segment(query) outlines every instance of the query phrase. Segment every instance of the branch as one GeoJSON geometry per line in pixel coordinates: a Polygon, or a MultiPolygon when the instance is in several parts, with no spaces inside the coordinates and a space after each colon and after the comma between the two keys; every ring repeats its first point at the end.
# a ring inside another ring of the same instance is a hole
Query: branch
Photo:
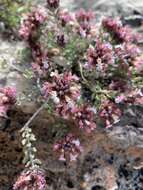
{"type": "Polygon", "coordinates": [[[31,117],[25,124],[22,129],[27,128],[28,128],[31,123],[35,118],[36,116],[37,118],[37,116],[43,109],[46,104],[47,104],[48,100],[43,104],[41,106],[31,117]]]}

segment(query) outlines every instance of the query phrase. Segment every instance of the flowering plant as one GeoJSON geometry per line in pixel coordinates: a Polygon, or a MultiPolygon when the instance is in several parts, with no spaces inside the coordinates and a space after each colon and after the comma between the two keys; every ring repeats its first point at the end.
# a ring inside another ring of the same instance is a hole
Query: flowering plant
{"type": "Polygon", "coordinates": [[[4,88],[0,88],[0,117],[7,117],[7,113],[10,108],[14,103],[15,105],[16,99],[16,89],[11,87],[6,87],[4,88]]]}
{"type": "MultiPolygon", "coordinates": [[[[66,10],[62,10],[59,6],[59,0],[47,0],[47,5],[44,7],[34,7],[22,20],[19,32],[20,36],[26,43],[31,52],[32,58],[31,64],[33,69],[33,75],[38,83],[37,87],[40,91],[42,100],[52,107],[52,112],[65,120],[73,123],[79,131],[84,131],[86,136],[93,132],[101,122],[107,128],[112,126],[119,121],[122,114],[119,104],[126,104],[124,105],[136,104],[143,105],[142,77],[143,71],[143,60],[141,50],[139,46],[140,35],[134,33],[128,26],[124,26],[120,19],[104,18],[100,23],[96,23],[96,17],[94,13],[90,11],[86,12],[82,9],[75,13],[70,13],[66,10]]],[[[30,180],[34,178],[35,184],[32,190],[38,189],[43,190],[45,182],[39,168],[37,173],[37,159],[35,159],[35,150],[30,143],[36,139],[27,125],[22,131],[24,151],[26,156],[25,161],[26,166],[29,167],[29,171],[23,173],[14,186],[14,190],[20,189],[21,187],[25,188],[25,183],[29,189],[31,188],[30,180]]],[[[77,136],[69,133],[62,139],[55,142],[53,150],[60,154],[60,160],[65,161],[75,161],[83,149],[77,136]]],[[[1,105],[1,111],[5,102],[5,98],[8,105],[14,102],[12,93],[7,93],[3,91],[4,96],[1,105]]],[[[8,110],[6,109],[4,113],[8,110]]]]}
{"type": "MultiPolygon", "coordinates": [[[[24,39],[31,50],[33,61],[32,66],[35,78],[39,79],[41,88],[40,88],[42,96],[46,101],[48,98],[48,104],[52,106],[53,113],[67,120],[74,122],[79,129],[84,129],[85,133],[90,133],[97,127],[99,119],[106,127],[111,127],[114,123],[118,122],[122,114],[119,104],[123,103],[128,105],[129,103],[136,104],[142,104],[142,98],[143,94],[141,88],[140,82],[143,71],[143,61],[140,48],[138,44],[140,39],[140,35],[135,33],[127,26],[124,27],[120,19],[104,18],[101,22],[96,24],[96,18],[95,13],[81,9],[75,13],[71,13],[59,7],[59,0],[47,0],[47,6],[44,8],[40,7],[32,9],[23,20],[20,30],[20,36],[24,39]]],[[[62,160],[64,160],[68,157],[64,155],[64,144],[67,139],[72,141],[73,137],[70,138],[67,136],[64,141],[60,141],[56,144],[54,149],[61,153],[62,160]]],[[[73,150],[71,147],[71,153],[73,150]]]]}

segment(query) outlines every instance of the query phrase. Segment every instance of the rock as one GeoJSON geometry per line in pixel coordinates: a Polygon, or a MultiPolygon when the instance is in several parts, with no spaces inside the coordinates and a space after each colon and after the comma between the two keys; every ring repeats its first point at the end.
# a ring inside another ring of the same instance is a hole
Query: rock
{"type": "Polygon", "coordinates": [[[121,146],[121,147],[126,149],[127,147],[135,145],[141,147],[143,144],[143,131],[139,130],[141,129],[137,129],[133,126],[129,126],[127,125],[125,126],[120,126],[114,127],[111,131],[110,130],[107,134],[111,140],[121,146]]]}
{"type": "Polygon", "coordinates": [[[75,2],[77,8],[83,7],[87,9],[94,9],[97,13],[97,14],[109,16],[128,16],[133,14],[134,13],[138,13],[142,14],[143,8],[143,2],[139,0],[133,1],[135,0],[114,0],[110,1],[106,0],[92,0],[89,2],[85,2],[84,0],[80,0],[78,1],[74,1],[74,4],[75,2]]]}

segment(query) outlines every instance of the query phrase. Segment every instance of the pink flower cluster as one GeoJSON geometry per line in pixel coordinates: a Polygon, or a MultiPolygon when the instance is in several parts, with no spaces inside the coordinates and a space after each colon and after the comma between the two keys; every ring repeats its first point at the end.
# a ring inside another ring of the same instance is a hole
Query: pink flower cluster
{"type": "Polygon", "coordinates": [[[138,57],[141,53],[141,51],[139,47],[134,44],[130,43],[122,43],[124,44],[115,46],[115,55],[117,59],[123,62],[126,60],[129,60],[130,63],[131,61],[136,59],[136,57],[138,57]]]}
{"type": "MultiPolygon", "coordinates": [[[[77,126],[81,129],[82,129],[87,133],[91,133],[96,128],[95,117],[95,111],[94,109],[87,105],[78,106],[76,105],[73,106],[69,109],[67,105],[65,105],[65,107],[60,109],[62,113],[64,112],[66,118],[68,114],[68,119],[71,119],[75,124],[77,126]]],[[[76,160],[78,156],[82,151],[83,150],[78,139],[75,139],[73,135],[72,134],[68,134],[65,138],[55,143],[54,147],[54,151],[61,155],[60,156],[59,160],[64,161],[76,161],[76,160]]],[[[58,107],[57,109],[59,109],[58,107]]]]}
{"type": "MultiPolygon", "coordinates": [[[[75,122],[75,125],[89,133],[95,129],[96,125],[94,119],[95,114],[93,109],[91,107],[87,106],[81,106],[77,107],[76,102],[80,95],[80,88],[76,83],[78,80],[78,78],[70,73],[63,73],[65,74],[52,73],[52,83],[48,82],[44,83],[42,91],[45,98],[46,98],[50,97],[54,102],[56,106],[55,107],[55,112],[59,115],[66,119],[70,119],[75,122]]],[[[73,135],[69,134],[63,139],[57,142],[54,146],[54,151],[55,151],[60,154],[60,158],[59,159],[63,161],[69,160],[70,161],[75,161],[82,150],[82,148],[78,139],[75,139],[73,135]]]]}
{"type": "Polygon", "coordinates": [[[30,169],[27,171],[22,172],[22,173],[15,183],[13,187],[13,190],[45,190],[46,188],[46,182],[44,174],[42,170],[36,169],[30,169]]]}
{"type": "MultiPolygon", "coordinates": [[[[120,20],[115,20],[111,18],[107,18],[102,21],[101,25],[96,25],[92,22],[95,17],[93,12],[81,9],[76,13],[69,13],[69,11],[59,9],[53,14],[49,10],[49,20],[48,25],[40,29],[39,26],[46,20],[46,13],[35,9],[24,20],[20,31],[21,35],[27,42],[31,50],[33,58],[32,66],[34,71],[43,83],[42,90],[41,90],[44,98],[50,100],[49,103],[53,110],[57,115],[74,123],[79,129],[83,129],[86,133],[91,133],[96,127],[96,119],[103,121],[106,127],[110,127],[120,119],[122,113],[117,104],[122,102],[128,104],[142,104],[143,100],[142,93],[132,91],[132,86],[133,76],[143,73],[143,62],[141,58],[141,51],[137,44],[138,36],[133,33],[129,27],[123,26],[120,20]],[[88,93],[88,103],[85,102],[84,95],[88,93]],[[115,94],[119,94],[115,101],[111,101],[115,94]],[[57,64],[57,60],[64,60],[62,64],[57,64]],[[106,101],[102,102],[102,97],[106,97],[106,101]],[[90,105],[95,104],[97,113],[94,108],[90,105]],[[72,50],[79,47],[79,51],[74,51],[72,50]],[[80,63],[79,68],[75,62],[80,63]],[[58,52],[57,55],[52,52],[58,52]],[[83,95],[81,90],[83,86],[83,95]],[[48,39],[44,41],[44,37],[48,39]],[[100,101],[102,104],[98,105],[100,101]]],[[[73,135],[69,134],[62,140],[56,143],[53,149],[61,154],[60,160],[75,160],[81,151],[80,143],[73,135]]],[[[59,7],[59,0],[47,0],[48,8],[55,9],[59,7]]]]}
{"type": "Polygon", "coordinates": [[[71,22],[76,20],[75,19],[75,18],[73,14],[69,13],[69,11],[65,10],[61,10],[59,13],[58,17],[61,22],[62,27],[63,26],[67,26],[65,25],[71,22]]]}
{"type": "Polygon", "coordinates": [[[94,12],[90,11],[85,11],[84,9],[80,9],[76,14],[76,19],[80,22],[88,22],[95,18],[95,16],[94,12]]]}
{"type": "Polygon", "coordinates": [[[120,103],[125,103],[127,105],[129,104],[134,105],[132,104],[137,105],[143,105],[143,94],[142,89],[138,90],[138,89],[133,90],[135,91],[131,91],[126,94],[125,92],[125,94],[121,94],[115,98],[115,102],[119,104],[120,103]]]}
{"type": "Polygon", "coordinates": [[[91,27],[91,20],[95,18],[95,16],[93,12],[91,11],[85,11],[84,9],[80,9],[75,15],[75,17],[80,26],[80,27],[79,31],[82,36],[86,36],[90,31],[91,27]]]}
{"type": "Polygon", "coordinates": [[[122,92],[124,92],[128,90],[129,90],[130,86],[128,85],[128,81],[127,80],[123,78],[115,77],[111,82],[108,87],[109,89],[110,90],[122,92]]]}
{"type": "Polygon", "coordinates": [[[95,112],[94,108],[91,107],[87,105],[81,105],[83,106],[76,107],[72,109],[72,118],[73,120],[76,124],[77,126],[77,123],[80,129],[84,129],[87,133],[91,133],[91,131],[92,131],[96,128],[95,117],[95,112]]]}
{"type": "Polygon", "coordinates": [[[51,74],[52,82],[45,82],[43,85],[43,87],[42,92],[45,98],[46,98],[50,97],[53,101],[55,104],[60,105],[63,107],[68,104],[69,105],[74,103],[80,96],[80,87],[77,83],[79,79],[78,78],[77,76],[71,74],[71,72],[67,72],[60,74],[56,73],[58,72],[54,72],[52,73],[51,74]]]}
{"type": "Polygon", "coordinates": [[[61,140],[54,144],[54,151],[58,152],[60,155],[60,156],[59,160],[64,161],[68,160],[71,161],[75,161],[80,153],[83,151],[81,144],[80,146],[80,141],[73,136],[72,134],[68,134],[65,138],[61,140]]]}
{"type": "Polygon", "coordinates": [[[21,27],[19,31],[20,36],[24,39],[27,40],[29,39],[30,35],[32,35],[34,32],[39,26],[39,25],[43,23],[47,17],[47,15],[45,9],[41,7],[33,9],[33,11],[27,15],[25,17],[22,21],[22,23],[21,27]]]}
{"type": "Polygon", "coordinates": [[[104,101],[101,105],[99,112],[99,116],[101,120],[105,124],[106,128],[109,128],[110,127],[117,122],[118,122],[122,114],[121,110],[118,108],[116,104],[108,100],[106,101],[104,101]]]}
{"type": "Polygon", "coordinates": [[[117,20],[110,18],[105,18],[104,20],[103,18],[102,25],[108,32],[112,34],[112,37],[118,41],[119,42],[130,42],[137,41],[139,37],[138,35],[134,34],[130,28],[126,26],[123,26],[121,21],[119,19],[117,20]]]}
{"type": "Polygon", "coordinates": [[[55,9],[59,7],[60,0],[47,0],[47,3],[50,8],[54,8],[55,9]]]}
{"type": "Polygon", "coordinates": [[[15,88],[7,87],[3,88],[0,88],[0,117],[7,117],[7,112],[12,105],[15,104],[16,100],[16,92],[15,88]]]}
{"type": "Polygon", "coordinates": [[[112,47],[113,46],[109,43],[102,43],[101,41],[97,40],[95,48],[91,46],[87,51],[87,53],[88,65],[86,65],[90,68],[95,68],[99,71],[103,73],[107,70],[108,66],[113,64],[115,60],[114,59],[114,53],[112,47]]]}
{"type": "Polygon", "coordinates": [[[141,72],[143,67],[142,66],[143,64],[141,64],[142,62],[142,60],[140,56],[141,56],[141,49],[136,45],[132,43],[123,43],[123,44],[115,46],[114,49],[114,55],[115,59],[118,64],[118,65],[115,66],[119,69],[117,70],[122,70],[122,68],[125,73],[126,71],[126,76],[131,77],[131,71],[133,70],[137,70],[135,71],[141,72]]]}
{"type": "Polygon", "coordinates": [[[89,133],[96,128],[96,125],[94,119],[95,114],[93,109],[89,106],[88,105],[84,106],[77,106],[77,101],[80,97],[80,86],[76,83],[78,82],[78,78],[70,73],[66,72],[62,74],[59,74],[55,72],[56,73],[52,73],[52,83],[50,82],[44,82],[42,92],[45,98],[46,98],[50,97],[53,101],[55,104],[55,109],[56,113],[66,119],[70,119],[74,121],[79,127],[89,133]]]}

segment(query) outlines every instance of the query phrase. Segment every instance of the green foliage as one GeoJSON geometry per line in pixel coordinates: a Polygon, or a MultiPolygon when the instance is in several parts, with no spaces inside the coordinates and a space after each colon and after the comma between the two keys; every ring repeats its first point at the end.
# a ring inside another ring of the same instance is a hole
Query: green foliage
{"type": "Polygon", "coordinates": [[[69,41],[64,50],[63,55],[70,63],[72,63],[78,58],[81,53],[82,56],[84,51],[85,52],[86,47],[87,49],[87,44],[85,39],[75,36],[76,37],[74,37],[69,41]]]}
{"type": "Polygon", "coordinates": [[[29,6],[28,6],[30,2],[31,1],[27,0],[25,3],[23,0],[0,0],[0,22],[3,22],[5,26],[5,28],[11,30],[11,31],[15,31],[18,26],[19,26],[21,17],[24,12],[26,12],[29,6]]]}

